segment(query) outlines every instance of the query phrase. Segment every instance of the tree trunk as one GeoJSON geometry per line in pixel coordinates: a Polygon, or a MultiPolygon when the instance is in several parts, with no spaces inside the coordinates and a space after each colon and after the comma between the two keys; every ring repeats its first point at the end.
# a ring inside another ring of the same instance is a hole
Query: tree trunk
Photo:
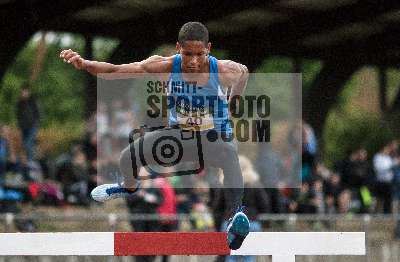
{"type": "Polygon", "coordinates": [[[342,59],[344,60],[326,61],[321,71],[312,84],[308,93],[304,99],[303,108],[303,119],[311,125],[314,129],[318,138],[321,138],[324,125],[330,109],[335,105],[337,98],[347,81],[357,69],[359,65],[350,61],[342,59]]]}
{"type": "MultiPolygon", "coordinates": [[[[97,101],[97,82],[96,77],[91,75],[87,73],[86,76],[86,84],[84,93],[85,101],[85,119],[89,119],[96,111],[97,101]]],[[[89,60],[93,60],[93,37],[89,36],[85,36],[86,41],[85,46],[84,57],[89,60]]]]}
{"type": "Polygon", "coordinates": [[[387,106],[387,84],[386,71],[384,67],[380,67],[378,71],[379,79],[379,102],[380,110],[383,115],[387,112],[388,107],[387,106]]]}

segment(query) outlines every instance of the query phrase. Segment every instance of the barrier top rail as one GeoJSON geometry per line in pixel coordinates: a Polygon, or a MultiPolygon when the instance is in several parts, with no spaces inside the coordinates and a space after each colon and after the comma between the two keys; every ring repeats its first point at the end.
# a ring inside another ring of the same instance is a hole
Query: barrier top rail
{"type": "Polygon", "coordinates": [[[365,255],[365,233],[361,232],[253,232],[248,235],[240,249],[232,251],[228,248],[226,242],[226,233],[216,232],[125,232],[66,232],[62,233],[0,233],[0,255],[101,255],[105,256],[112,255],[118,256],[139,255],[272,255],[273,262],[290,262],[295,261],[295,255],[365,255]]]}

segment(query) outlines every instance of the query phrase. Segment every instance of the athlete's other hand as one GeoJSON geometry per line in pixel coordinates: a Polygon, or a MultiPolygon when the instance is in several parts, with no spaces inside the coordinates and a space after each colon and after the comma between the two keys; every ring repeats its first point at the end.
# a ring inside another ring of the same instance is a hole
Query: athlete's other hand
{"type": "Polygon", "coordinates": [[[76,52],[70,49],[66,50],[61,51],[60,56],[60,58],[62,58],[64,62],[69,63],[71,63],[77,70],[85,69],[88,62],[88,61],[84,59],[76,52]]]}

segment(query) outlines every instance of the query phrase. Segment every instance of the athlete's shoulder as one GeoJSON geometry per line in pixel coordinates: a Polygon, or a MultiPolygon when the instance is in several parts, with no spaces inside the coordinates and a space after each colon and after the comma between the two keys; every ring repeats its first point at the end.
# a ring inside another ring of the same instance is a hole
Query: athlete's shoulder
{"type": "Polygon", "coordinates": [[[167,57],[157,55],[153,55],[144,60],[140,62],[143,67],[144,67],[145,71],[152,73],[167,73],[171,72],[173,65],[173,63],[175,56],[171,56],[167,57]]]}
{"type": "Polygon", "coordinates": [[[246,66],[237,62],[230,60],[218,60],[218,71],[220,74],[220,80],[231,86],[232,82],[236,82],[239,78],[241,78],[243,74],[247,74],[248,70],[246,66]]]}
{"type": "Polygon", "coordinates": [[[247,67],[244,65],[240,63],[230,60],[218,60],[218,69],[220,73],[239,73],[245,70],[247,70],[247,67]]]}
{"type": "Polygon", "coordinates": [[[157,55],[153,55],[149,57],[144,61],[157,62],[172,62],[174,60],[175,56],[176,55],[166,57],[164,56],[157,55]]]}

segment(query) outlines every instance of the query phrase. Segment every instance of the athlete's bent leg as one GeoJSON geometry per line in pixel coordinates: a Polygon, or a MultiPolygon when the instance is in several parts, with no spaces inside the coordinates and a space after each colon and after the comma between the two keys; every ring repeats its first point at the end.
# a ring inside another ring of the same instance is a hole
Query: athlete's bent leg
{"type": "Polygon", "coordinates": [[[249,233],[250,224],[248,219],[244,212],[242,205],[242,200],[244,189],[243,180],[237,152],[237,144],[232,140],[231,142],[217,142],[208,148],[212,150],[207,150],[207,159],[212,162],[213,165],[222,168],[224,175],[224,191],[226,204],[228,213],[232,215],[229,220],[227,228],[227,241],[229,248],[234,250],[240,248],[244,240],[249,233]]]}
{"type": "Polygon", "coordinates": [[[120,172],[123,177],[123,183],[105,184],[99,186],[94,189],[91,193],[93,199],[100,202],[104,202],[113,199],[122,197],[126,197],[133,194],[137,192],[139,188],[138,177],[138,173],[142,165],[140,158],[140,154],[144,155],[149,159],[149,154],[151,154],[151,150],[144,150],[140,153],[139,150],[140,143],[140,139],[146,140],[151,140],[157,138],[160,134],[160,132],[149,132],[139,139],[137,139],[122,151],[120,157],[119,162],[120,166],[120,172]]]}

